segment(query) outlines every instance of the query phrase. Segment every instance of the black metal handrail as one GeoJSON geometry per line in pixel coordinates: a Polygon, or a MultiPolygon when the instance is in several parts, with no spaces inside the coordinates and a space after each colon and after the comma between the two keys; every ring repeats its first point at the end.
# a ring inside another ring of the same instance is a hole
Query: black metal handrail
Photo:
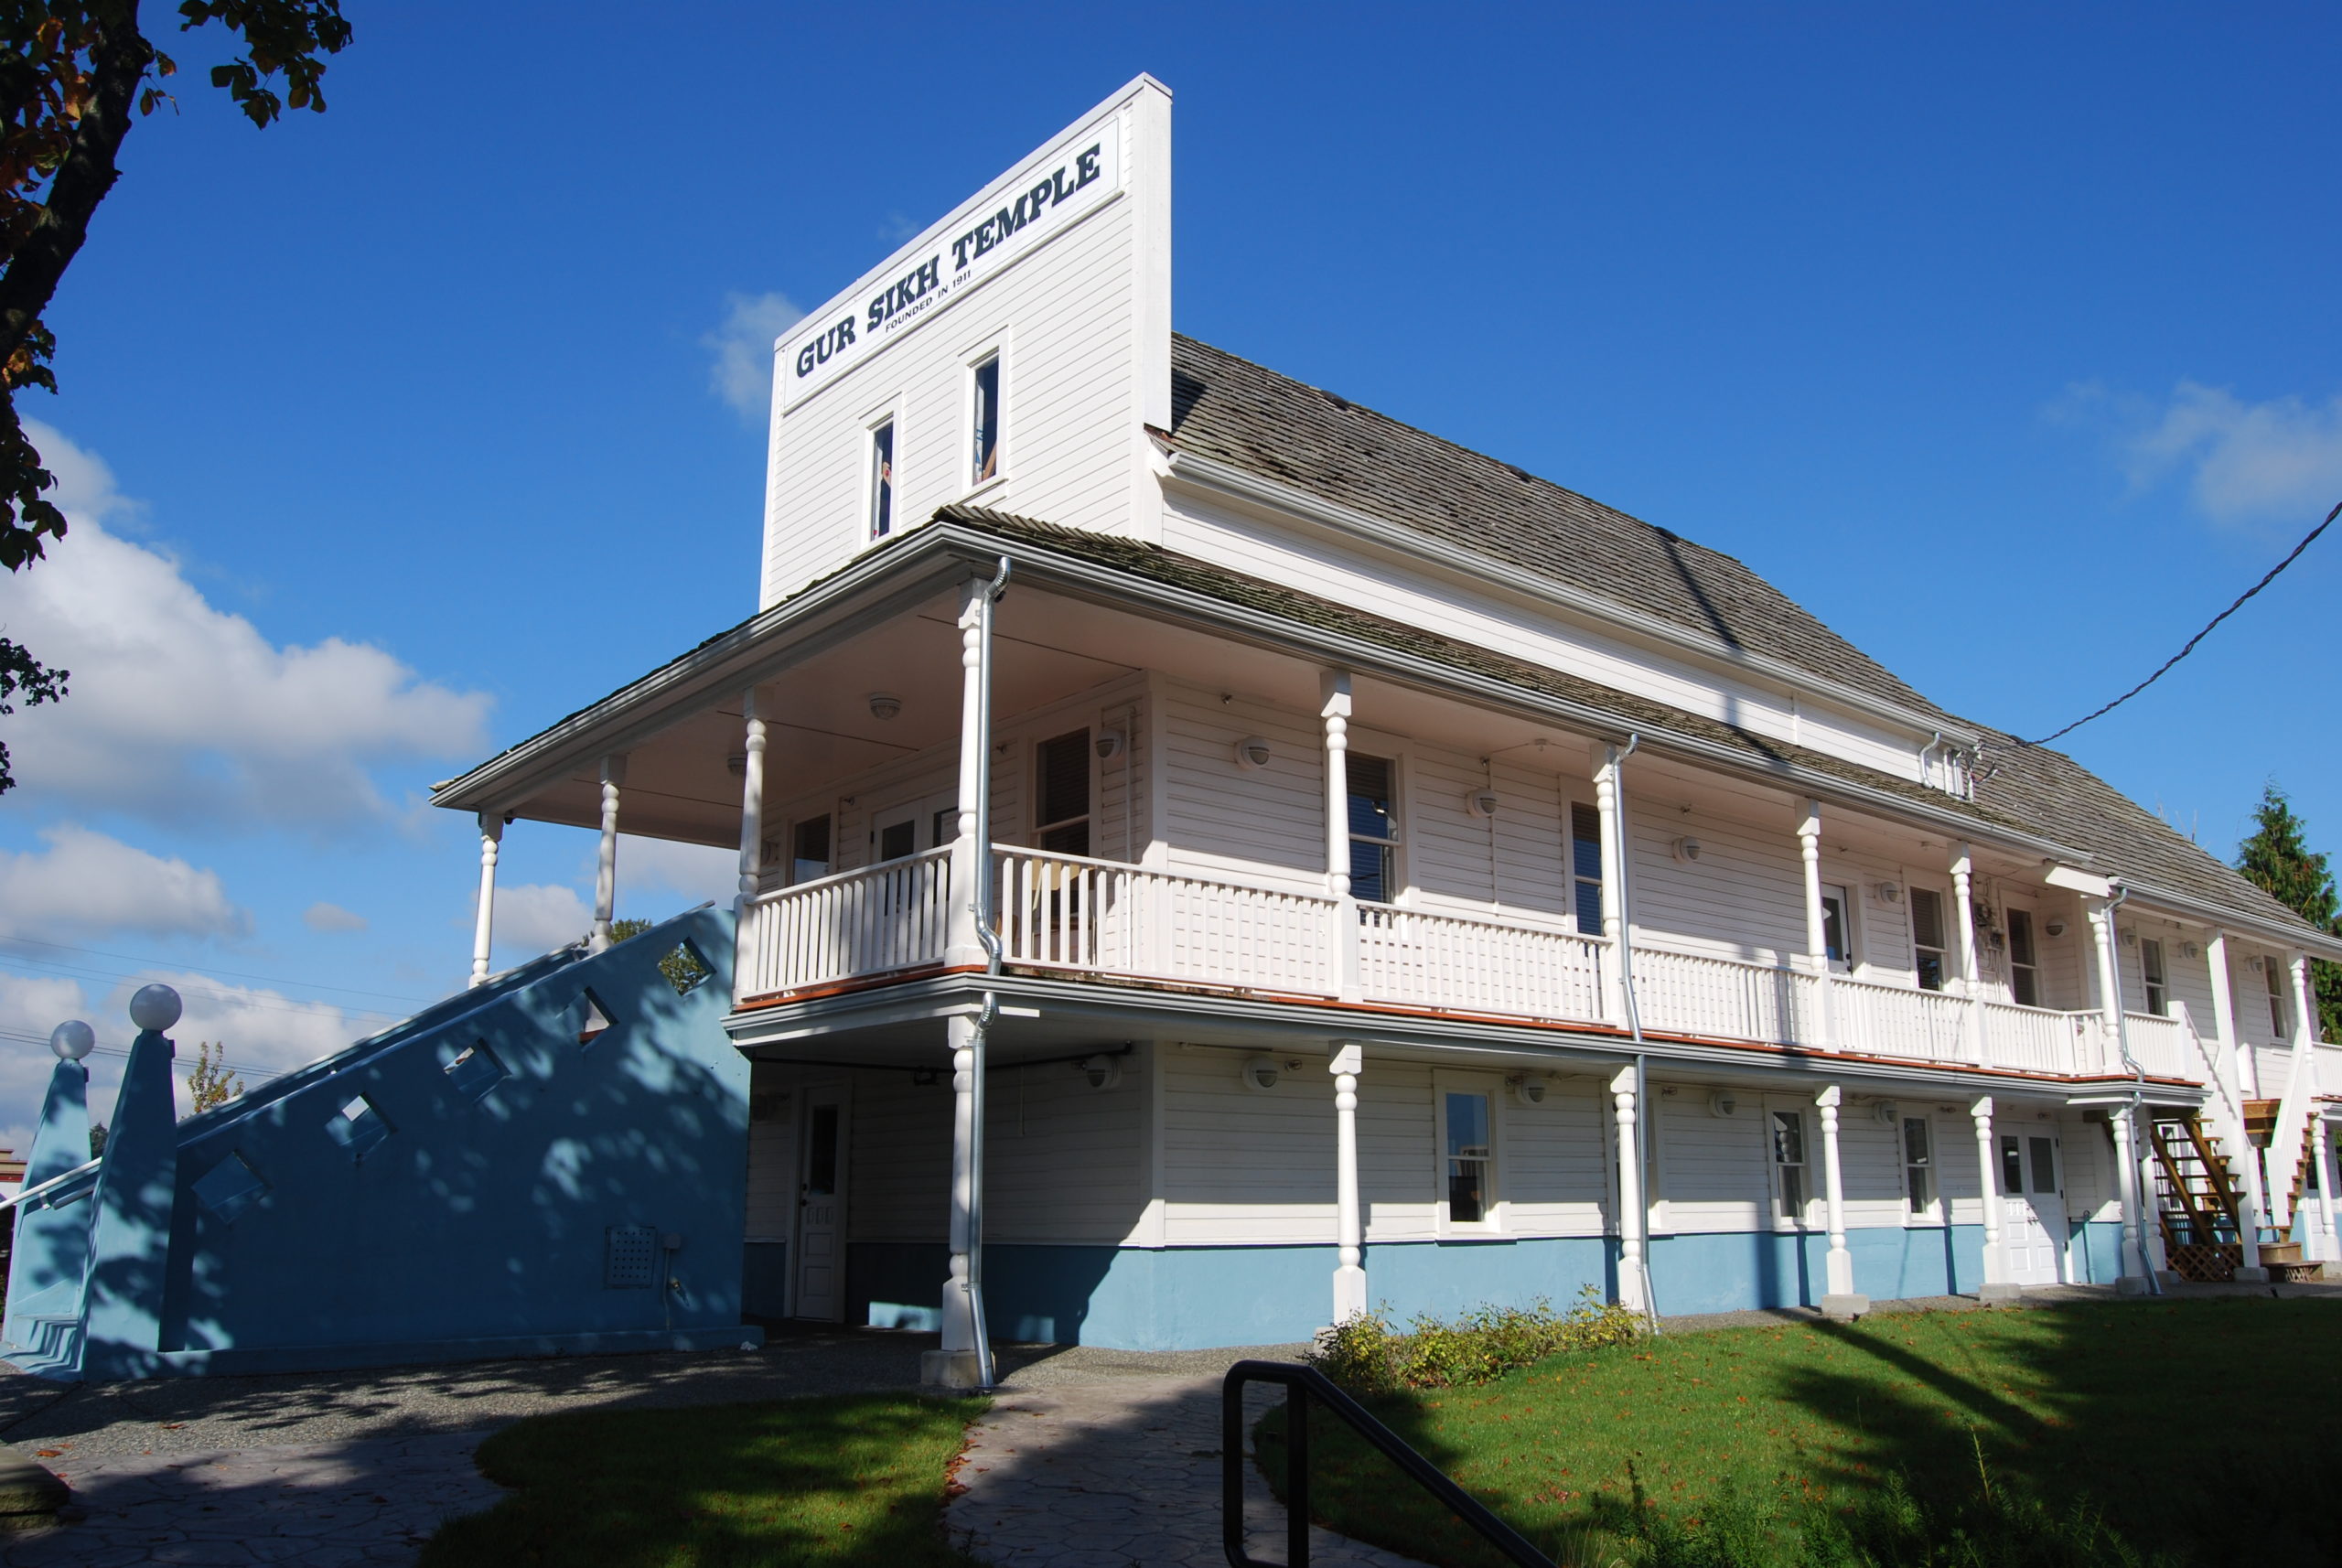
{"type": "Polygon", "coordinates": [[[1555,1568],[1555,1564],[1316,1369],[1291,1363],[1245,1359],[1230,1369],[1223,1381],[1223,1540],[1230,1568],[1308,1568],[1310,1479],[1307,1411],[1312,1399],[1324,1405],[1520,1568],[1555,1568]],[[1286,1465],[1287,1556],[1284,1564],[1265,1563],[1246,1552],[1243,1502],[1244,1437],[1243,1389],[1255,1380],[1286,1386],[1286,1465]]]}

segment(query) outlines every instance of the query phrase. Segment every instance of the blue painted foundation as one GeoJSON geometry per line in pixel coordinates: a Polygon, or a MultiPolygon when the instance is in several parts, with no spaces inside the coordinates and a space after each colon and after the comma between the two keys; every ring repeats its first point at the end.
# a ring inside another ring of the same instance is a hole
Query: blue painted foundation
{"type": "Polygon", "coordinates": [[[101,1379],[325,1368],[494,1356],[735,1345],[761,1337],[741,1326],[748,1066],[724,1033],[734,943],[728,912],[701,909],[595,956],[555,954],[209,1113],[173,1123],[167,1038],[139,1036],[103,1160],[70,1174],[18,1226],[85,1226],[92,1260],[81,1278],[48,1294],[38,1315],[11,1312],[9,1358],[48,1377],[101,1379]],[[680,995],[657,966],[680,943],[713,972],[680,995]]]}
{"type": "MultiPolygon", "coordinates": [[[[1332,1246],[1150,1249],[995,1244],[985,1249],[984,1286],[989,1322],[995,1338],[1153,1350],[1300,1342],[1330,1319],[1332,1246]]],[[[1601,1237],[1381,1243],[1365,1249],[1370,1300],[1402,1321],[1420,1314],[1450,1316],[1486,1304],[1525,1305],[1540,1297],[1566,1308],[1589,1283],[1606,1297],[1617,1291],[1617,1242],[1601,1237]]],[[[1823,1293],[1826,1236],[1765,1233],[1662,1236],[1653,1241],[1650,1270],[1660,1311],[1674,1315],[1817,1304],[1823,1293]]],[[[1857,1290],[1878,1300],[1971,1292],[1981,1283],[1982,1227],[1935,1227],[1850,1231],[1857,1290]]],[[[936,1327],[947,1253],[940,1243],[857,1241],[847,1249],[848,1321],[929,1331],[936,1327]]]]}
{"type": "Polygon", "coordinates": [[[2122,1276],[2122,1227],[2120,1221],[2105,1220],[2069,1221],[2072,1243],[2070,1253],[2079,1277],[2076,1283],[2113,1283],[2122,1276]]]}

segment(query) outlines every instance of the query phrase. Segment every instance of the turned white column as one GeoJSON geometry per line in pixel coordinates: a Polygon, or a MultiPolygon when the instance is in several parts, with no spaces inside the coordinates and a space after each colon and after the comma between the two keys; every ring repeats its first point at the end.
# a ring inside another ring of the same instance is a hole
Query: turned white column
{"type": "Polygon", "coordinates": [[[2122,1277],[2116,1283],[2120,1294],[2138,1294],[2146,1290],[2150,1265],[2144,1249],[2144,1218],[2139,1155],[2138,1130],[2130,1106],[2112,1107],[2109,1115],[2116,1148],[2118,1197],[2122,1222],[2122,1277]]]}
{"type": "Polygon", "coordinates": [[[1839,1085],[1829,1085],[1815,1097],[1821,1133],[1828,1240],[1825,1272],[1827,1292],[1821,1305],[1826,1316],[1853,1317],[1869,1311],[1868,1298],[1854,1292],[1851,1253],[1847,1244],[1839,1129],[1842,1094],[1839,1085]]]}
{"type": "Polygon", "coordinates": [[[768,742],[767,725],[758,713],[757,691],[752,685],[743,695],[744,741],[743,789],[738,868],[735,905],[736,922],[735,1002],[757,992],[755,936],[751,908],[759,891],[762,867],[764,766],[768,742]]]}
{"type": "Polygon", "coordinates": [[[2319,1262],[2333,1262],[2342,1254],[2336,1242],[2328,1136],[2319,1112],[2316,1052],[2319,1018],[2309,958],[2297,950],[2290,955],[2290,973],[2294,994],[2294,1022],[2292,1033],[2293,1071],[2296,1080],[2307,1084],[2308,1092],[2298,1097],[2307,1107],[2319,1187],[2318,1219],[2313,1234],[2319,1262]]]}
{"type": "Polygon", "coordinates": [[[1980,1301],[2012,1300],[2021,1293],[2011,1281],[2002,1240],[2003,1205],[1999,1189],[1999,1168],[1993,1125],[1994,1104],[1991,1097],[1980,1097],[1970,1106],[1980,1164],[1980,1190],[1982,1216],[1982,1283],[1979,1292],[1980,1301]]]}
{"type": "Polygon", "coordinates": [[[2313,1108],[2311,1122],[2313,1155],[2319,1186],[2319,1230],[2321,1240],[2321,1262],[2332,1265],[2342,1259],[2342,1236],[2337,1236],[2334,1187],[2334,1165],[2331,1154],[2332,1133],[2329,1123],[2313,1108]]]}
{"type": "MultiPolygon", "coordinates": [[[[976,1090],[978,1019],[964,1009],[947,1017],[947,1038],[952,1058],[952,1149],[948,1219],[949,1272],[942,1296],[940,1350],[945,1355],[972,1356],[977,1348],[976,1315],[973,1290],[974,1210],[978,1176],[975,1158],[977,1097],[976,1090]]],[[[924,1377],[930,1381],[953,1381],[951,1377],[924,1377]]]]}
{"type": "Polygon", "coordinates": [[[1600,834],[1602,934],[1607,945],[1603,959],[1606,978],[1605,999],[1608,1021],[1623,1029],[1628,1023],[1625,963],[1623,849],[1627,841],[1621,824],[1620,756],[1618,747],[1595,744],[1590,750],[1600,834]]]}
{"type": "Polygon", "coordinates": [[[1965,998],[1965,1028],[1970,1057],[1980,1066],[1988,1066],[1986,1032],[1982,1008],[1982,982],[1973,906],[1973,865],[1971,847],[1965,841],[1954,843],[1950,865],[1960,950],[1961,991],[1965,998]]]}
{"type": "Polygon", "coordinates": [[[589,947],[594,953],[605,951],[611,946],[615,903],[618,836],[621,791],[627,772],[627,755],[619,754],[603,758],[600,770],[600,830],[593,924],[589,947]]]}
{"type": "Polygon", "coordinates": [[[1335,902],[1335,950],[1331,957],[1338,996],[1348,1002],[1362,996],[1359,918],[1353,895],[1350,866],[1349,798],[1347,770],[1349,721],[1353,712],[1352,679],[1347,671],[1326,671],[1321,682],[1326,806],[1327,890],[1335,902]]]}
{"type": "Polygon", "coordinates": [[[1359,1187],[1356,1123],[1358,1078],[1362,1067],[1362,1047],[1355,1042],[1341,1042],[1329,1048],[1328,1070],[1334,1080],[1337,1125],[1337,1228],[1338,1264],[1332,1279],[1333,1322],[1337,1326],[1366,1313],[1368,1309],[1367,1276],[1362,1265],[1362,1222],[1359,1187]]]}
{"type": "Polygon", "coordinates": [[[1646,1219],[1637,1130],[1638,1112],[1635,1068],[1631,1064],[1620,1069],[1609,1082],[1614,1100],[1617,1149],[1619,1252],[1617,1298],[1620,1304],[1639,1310],[1647,1309],[1643,1276],[1646,1219]]]}
{"type": "Polygon", "coordinates": [[[1818,800],[1806,800],[1798,827],[1806,910],[1808,952],[1817,976],[1817,1026],[1820,1037],[1810,1043],[1823,1049],[1834,1048],[1837,1036],[1832,965],[1828,951],[1826,920],[1821,875],[1821,806],[1818,800]]]}
{"type": "Polygon", "coordinates": [[[501,836],[505,825],[500,811],[484,811],[477,814],[480,840],[480,875],[476,918],[476,928],[469,985],[477,988],[489,978],[495,881],[501,836]]]}
{"type": "Polygon", "coordinates": [[[2093,940],[2100,1028],[2104,1041],[2101,1062],[2108,1072],[2130,1070],[2120,1060],[2125,1031],[2116,940],[2115,916],[2108,900],[2086,896],[2083,900],[2093,940]]]}
{"type": "Polygon", "coordinates": [[[2225,1050],[2231,1098],[2238,1113],[2236,1131],[2238,1147],[2230,1153],[2233,1167],[2240,1173],[2238,1226],[2242,1259],[2237,1277],[2240,1283],[2263,1283],[2269,1276],[2260,1259],[2258,1234],[2264,1204],[2258,1151],[2244,1133],[2243,1101],[2257,1097],[2257,1066],[2239,1030],[2225,929],[2213,928],[2206,950],[2217,1027],[2225,1050]]]}
{"type": "Polygon", "coordinates": [[[950,903],[947,919],[946,966],[958,969],[985,967],[988,957],[978,934],[978,879],[984,870],[981,858],[988,848],[989,824],[979,822],[990,751],[984,687],[983,618],[990,580],[972,577],[963,586],[958,623],[961,641],[962,700],[954,838],[950,850],[950,903]]]}

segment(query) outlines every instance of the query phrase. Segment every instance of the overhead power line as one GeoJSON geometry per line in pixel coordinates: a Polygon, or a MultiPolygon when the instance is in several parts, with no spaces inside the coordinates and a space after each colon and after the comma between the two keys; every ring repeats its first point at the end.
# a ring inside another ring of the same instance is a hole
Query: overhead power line
{"type": "Polygon", "coordinates": [[[2141,693],[2189,655],[2210,632],[2282,574],[2342,514],[2342,503],[2337,503],[2319,524],[2258,582],[2211,619],[2175,654],[2142,682],[2093,712],[2037,740],[2018,740],[2018,746],[2042,746],[2105,714],[2141,693]]]}
{"type": "Polygon", "coordinates": [[[18,935],[0,936],[0,948],[18,943],[113,959],[158,969],[199,972],[214,976],[304,987],[307,989],[372,997],[424,1005],[434,999],[353,988],[334,986],[281,977],[220,969],[191,962],[140,957],[18,935]]]}

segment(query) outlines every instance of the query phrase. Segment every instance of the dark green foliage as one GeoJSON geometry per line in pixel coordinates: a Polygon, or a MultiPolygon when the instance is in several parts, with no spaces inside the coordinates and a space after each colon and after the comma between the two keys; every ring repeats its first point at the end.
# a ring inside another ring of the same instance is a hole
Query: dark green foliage
{"type": "MultiPolygon", "coordinates": [[[[26,649],[5,637],[0,637],[0,716],[15,713],[14,699],[20,696],[27,706],[58,701],[65,694],[70,671],[48,669],[38,662],[26,649]]],[[[4,743],[0,743],[0,794],[15,787],[8,750],[4,743]]]]}
{"type": "MultiPolygon", "coordinates": [[[[2255,832],[2239,846],[2237,865],[2240,874],[2323,931],[2342,934],[2342,908],[2326,854],[2308,849],[2306,824],[2292,810],[2288,796],[2273,781],[2265,786],[2263,799],[2255,811],[2255,832]]],[[[2312,961],[2313,986],[2318,1008],[2320,1039],[2342,1040],[2342,965],[2324,961],[2312,961]]]]}
{"type": "MultiPolygon", "coordinates": [[[[710,972],[689,948],[679,945],[660,959],[659,968],[679,994],[690,992],[710,972]]],[[[618,918],[612,921],[613,942],[629,940],[649,929],[652,922],[642,918],[618,918]]]]}
{"type": "Polygon", "coordinates": [[[422,1568],[969,1568],[968,1560],[946,1544],[940,1519],[951,1463],[962,1445],[964,1425],[984,1408],[977,1402],[937,1402],[905,1393],[822,1398],[670,1411],[598,1411],[536,1417],[495,1433],[478,1451],[482,1473],[517,1493],[487,1512],[455,1520],[439,1530],[423,1553],[422,1568]]]}

